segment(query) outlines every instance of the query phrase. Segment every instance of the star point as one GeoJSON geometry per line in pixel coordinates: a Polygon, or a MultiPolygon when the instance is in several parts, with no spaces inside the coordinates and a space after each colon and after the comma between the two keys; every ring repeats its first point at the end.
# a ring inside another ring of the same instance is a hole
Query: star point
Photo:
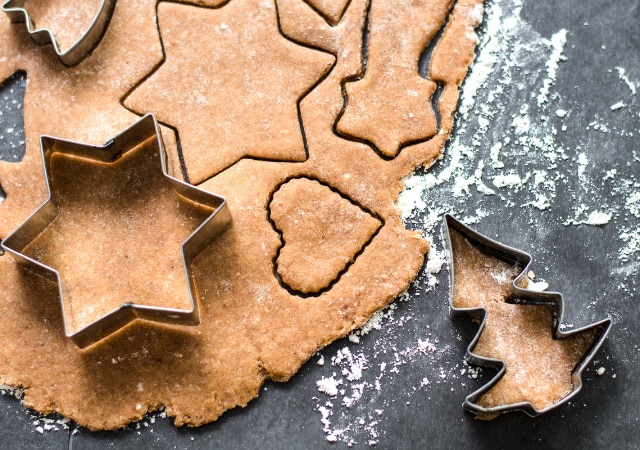
{"type": "Polygon", "coordinates": [[[322,78],[334,64],[335,58],[327,53],[298,45],[287,39],[280,33],[275,3],[255,0],[236,0],[216,9],[203,8],[179,4],[161,3],[158,8],[159,28],[166,56],[165,61],[125,99],[125,105],[135,112],[153,111],[161,122],[176,127],[181,140],[185,165],[191,182],[198,184],[224,170],[239,160],[246,157],[279,161],[304,162],[307,157],[302,128],[299,118],[298,103],[322,78]],[[168,85],[173,87],[169,92],[161,88],[168,85]],[[191,27],[183,27],[187,20],[191,27]]]}

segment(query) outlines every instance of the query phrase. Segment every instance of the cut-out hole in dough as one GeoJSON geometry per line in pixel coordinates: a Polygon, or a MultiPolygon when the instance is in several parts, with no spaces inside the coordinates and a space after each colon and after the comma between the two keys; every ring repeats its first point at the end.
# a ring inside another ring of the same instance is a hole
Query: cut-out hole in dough
{"type": "Polygon", "coordinates": [[[403,147],[428,140],[437,133],[438,125],[431,104],[431,99],[436,89],[436,83],[423,77],[418,71],[422,55],[435,47],[434,41],[441,35],[451,8],[451,2],[439,1],[434,2],[416,2],[410,5],[393,2],[373,2],[368,13],[367,37],[363,44],[364,68],[362,76],[354,80],[348,80],[343,86],[346,99],[344,108],[335,125],[336,132],[345,138],[366,143],[383,159],[393,159],[403,147]],[[417,15],[429,18],[418,25],[412,21],[417,15]]]}
{"type": "MultiPolygon", "coordinates": [[[[26,152],[24,125],[23,104],[27,81],[27,76],[25,71],[18,71],[4,81],[0,87],[0,161],[4,161],[12,163],[18,163],[22,161],[26,152]]],[[[5,199],[4,192],[0,192],[0,202],[5,199]]]]}

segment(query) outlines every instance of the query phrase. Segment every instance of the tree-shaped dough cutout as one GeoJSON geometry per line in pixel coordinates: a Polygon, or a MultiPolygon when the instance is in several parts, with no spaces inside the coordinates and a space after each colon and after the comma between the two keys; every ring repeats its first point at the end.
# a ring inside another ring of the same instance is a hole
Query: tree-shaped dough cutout
{"type": "Polygon", "coordinates": [[[498,374],[485,386],[467,397],[464,406],[482,418],[491,419],[500,413],[517,409],[532,415],[543,413],[569,400],[582,388],[581,373],[602,343],[612,322],[607,319],[580,329],[564,332],[559,329],[562,318],[562,295],[551,292],[540,292],[526,289],[528,281],[527,275],[531,257],[527,254],[495,242],[471,230],[450,216],[446,216],[445,221],[452,266],[452,282],[451,313],[453,317],[469,317],[475,320],[483,319],[479,332],[468,348],[467,361],[498,369],[498,374]]]}

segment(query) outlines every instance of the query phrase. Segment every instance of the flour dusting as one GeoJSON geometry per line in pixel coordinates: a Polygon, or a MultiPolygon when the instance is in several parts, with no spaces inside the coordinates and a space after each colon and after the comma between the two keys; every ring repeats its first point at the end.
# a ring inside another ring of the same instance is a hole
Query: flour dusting
{"type": "MultiPolygon", "coordinates": [[[[463,86],[455,131],[441,160],[428,170],[418,171],[404,180],[404,188],[397,202],[407,227],[421,230],[433,243],[424,268],[413,287],[421,296],[445,282],[446,259],[439,236],[443,213],[452,213],[466,225],[477,224],[500,215],[518,216],[533,228],[544,219],[547,227],[586,227],[608,230],[614,244],[609,254],[600,257],[616,261],[618,268],[611,283],[618,290],[625,289],[624,280],[636,271],[628,265],[640,254],[640,185],[634,178],[615,168],[596,164],[591,155],[599,151],[598,143],[613,135],[620,139],[630,139],[640,130],[621,130],[616,127],[615,114],[627,114],[637,110],[636,87],[640,86],[621,66],[613,69],[622,88],[620,97],[603,106],[601,111],[582,112],[579,105],[565,101],[556,87],[567,57],[564,50],[573,44],[571,30],[559,29],[546,39],[522,18],[522,0],[495,0],[487,4],[476,60],[463,86]],[[587,138],[563,139],[574,130],[588,130],[587,138]],[[567,210],[555,202],[567,195],[572,199],[567,210]],[[612,220],[628,224],[617,230],[608,229],[612,220]]],[[[480,368],[467,365],[458,352],[443,343],[428,322],[417,323],[409,305],[416,299],[405,294],[399,301],[379,312],[360,330],[353,333],[341,349],[320,351],[319,359],[330,362],[317,386],[316,407],[328,441],[356,445],[377,445],[385,436],[386,411],[403,407],[416,400],[429,401],[434,386],[443,385],[456,392],[460,401],[474,389],[470,387],[482,372],[480,368]],[[402,382],[404,395],[394,399],[384,396],[385,388],[402,382]],[[364,345],[371,345],[365,338],[369,332],[376,332],[373,350],[358,350],[364,345]],[[414,337],[410,343],[401,345],[398,337],[403,333],[414,337]],[[421,376],[411,376],[417,367],[425,368],[421,376]]],[[[548,289],[550,284],[530,272],[528,289],[539,291],[548,289]]],[[[432,320],[449,321],[446,311],[449,305],[442,305],[443,316],[432,320]]],[[[634,151],[632,164],[640,164],[640,151],[634,151]]],[[[573,324],[562,323],[561,328],[572,328],[573,324]]],[[[500,230],[496,230],[496,238],[500,241],[500,230]]]]}

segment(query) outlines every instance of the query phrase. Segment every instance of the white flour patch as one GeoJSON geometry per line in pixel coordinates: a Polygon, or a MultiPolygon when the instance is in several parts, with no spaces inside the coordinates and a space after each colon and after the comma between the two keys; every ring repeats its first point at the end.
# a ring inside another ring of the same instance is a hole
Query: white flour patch
{"type": "Polygon", "coordinates": [[[633,82],[627,77],[625,68],[620,67],[616,67],[620,80],[622,80],[627,86],[631,92],[632,95],[636,95],[636,87],[640,86],[640,83],[636,82],[635,83],[633,82]]]}
{"type": "Polygon", "coordinates": [[[610,213],[599,211],[591,211],[585,220],[570,220],[565,224],[578,225],[583,225],[600,226],[605,225],[610,222],[612,218],[612,214],[610,213]]]}
{"type": "Polygon", "coordinates": [[[337,396],[338,392],[338,388],[341,383],[342,385],[342,380],[336,380],[334,375],[328,378],[322,378],[316,382],[317,387],[319,392],[323,392],[332,397],[337,396]]]}
{"type": "Polygon", "coordinates": [[[543,42],[553,50],[546,64],[547,72],[547,76],[544,81],[537,99],[538,106],[541,106],[547,102],[550,88],[554,85],[556,80],[558,67],[560,62],[563,58],[563,51],[567,38],[567,30],[563,29],[554,34],[550,40],[543,40],[543,42]]]}
{"type": "MultiPolygon", "coordinates": [[[[397,305],[393,304],[385,309],[376,313],[368,323],[355,333],[362,337],[375,330],[378,335],[373,343],[373,349],[364,350],[358,345],[351,343],[337,350],[332,356],[323,355],[332,362],[327,368],[331,375],[322,377],[316,382],[318,393],[314,398],[328,442],[344,442],[350,447],[357,444],[376,445],[385,434],[386,411],[401,404],[410,402],[413,395],[427,395],[431,386],[452,382],[463,386],[468,378],[477,376],[478,370],[474,374],[460,371],[463,362],[453,357],[449,346],[441,344],[439,338],[431,333],[429,325],[423,326],[423,331],[409,345],[399,346],[399,335],[406,334],[415,319],[409,311],[400,316],[396,315],[397,305]],[[416,375],[412,369],[413,365],[425,361],[432,367],[427,376],[416,375]],[[386,387],[403,385],[402,396],[391,401],[386,394],[386,387]],[[414,377],[407,381],[408,376],[414,377]]],[[[428,277],[423,277],[418,283],[428,286],[428,277]]]]}
{"type": "Polygon", "coordinates": [[[549,284],[547,282],[543,281],[533,281],[529,280],[526,289],[533,291],[540,292],[545,291],[549,288],[549,284]]]}
{"type": "Polygon", "coordinates": [[[610,109],[613,111],[618,110],[627,106],[623,101],[619,101],[611,106],[610,109]]]}
{"type": "Polygon", "coordinates": [[[519,174],[511,172],[512,173],[500,174],[493,177],[493,183],[496,187],[500,188],[509,187],[521,187],[525,184],[526,179],[521,178],[519,174]]]}

